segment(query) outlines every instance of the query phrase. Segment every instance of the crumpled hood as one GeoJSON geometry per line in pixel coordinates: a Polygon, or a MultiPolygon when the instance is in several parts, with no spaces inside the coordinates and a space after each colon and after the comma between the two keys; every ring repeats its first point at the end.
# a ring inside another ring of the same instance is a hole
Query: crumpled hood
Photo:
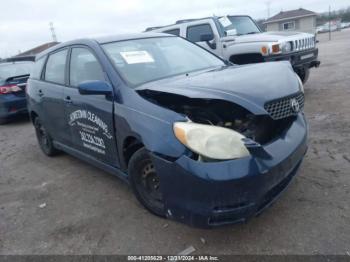
{"type": "Polygon", "coordinates": [[[288,62],[273,62],[269,63],[265,63],[237,66],[224,67],[220,69],[190,74],[187,76],[180,76],[152,82],[140,86],[135,90],[148,90],[176,94],[192,98],[217,99],[229,101],[240,105],[255,114],[266,114],[264,107],[266,102],[294,94],[300,91],[299,82],[293,70],[288,62]]]}
{"type": "Polygon", "coordinates": [[[280,42],[293,40],[306,38],[308,37],[312,37],[313,35],[306,33],[295,32],[291,31],[285,32],[275,31],[277,32],[265,32],[256,34],[252,34],[239,36],[231,36],[223,37],[222,40],[225,41],[235,41],[235,43],[239,43],[258,42],[280,42]]]}

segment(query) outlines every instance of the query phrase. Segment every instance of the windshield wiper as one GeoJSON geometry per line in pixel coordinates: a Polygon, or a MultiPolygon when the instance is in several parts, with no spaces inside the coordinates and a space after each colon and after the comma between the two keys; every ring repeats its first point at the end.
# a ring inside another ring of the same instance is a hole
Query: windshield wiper
{"type": "Polygon", "coordinates": [[[247,32],[249,33],[245,33],[248,34],[256,34],[260,32],[247,32]]]}

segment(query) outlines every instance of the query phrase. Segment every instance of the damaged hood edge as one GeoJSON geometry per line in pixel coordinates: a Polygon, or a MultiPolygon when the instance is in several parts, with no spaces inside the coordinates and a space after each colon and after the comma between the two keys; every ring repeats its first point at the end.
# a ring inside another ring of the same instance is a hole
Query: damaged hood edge
{"type": "Polygon", "coordinates": [[[241,66],[237,66],[193,74],[186,76],[178,76],[155,81],[144,84],[134,89],[140,93],[145,90],[179,95],[190,98],[203,99],[214,99],[227,101],[241,106],[256,115],[264,115],[268,114],[264,108],[264,106],[267,102],[294,94],[300,91],[298,81],[290,65],[284,62],[276,62],[274,63],[267,63],[241,66]]]}
{"type": "Polygon", "coordinates": [[[228,101],[241,106],[256,115],[263,115],[267,114],[264,108],[237,95],[220,90],[215,90],[207,88],[196,86],[192,86],[184,91],[184,88],[174,87],[167,87],[166,90],[160,86],[155,86],[145,86],[139,87],[135,90],[141,93],[146,90],[148,91],[161,92],[165,94],[174,94],[182,96],[185,96],[189,98],[198,99],[212,99],[228,101]]]}

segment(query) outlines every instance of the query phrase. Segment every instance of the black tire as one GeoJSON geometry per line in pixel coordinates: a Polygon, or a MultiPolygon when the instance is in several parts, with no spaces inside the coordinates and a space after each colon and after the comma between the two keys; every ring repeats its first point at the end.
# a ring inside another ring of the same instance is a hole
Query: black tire
{"type": "Polygon", "coordinates": [[[56,153],[60,152],[54,147],[53,142],[51,137],[48,133],[46,129],[39,118],[40,117],[36,117],[34,120],[34,125],[37,138],[39,145],[44,154],[48,156],[53,156],[58,154],[56,153]]]}
{"type": "Polygon", "coordinates": [[[129,162],[128,167],[128,171],[130,183],[136,197],[141,204],[152,213],[156,215],[161,217],[165,217],[165,210],[161,192],[160,189],[160,181],[158,176],[149,153],[145,148],[141,148],[133,154],[129,162]]]}
{"type": "Polygon", "coordinates": [[[8,119],[4,118],[0,118],[0,125],[3,125],[8,123],[9,122],[8,119]]]}
{"type": "Polygon", "coordinates": [[[310,69],[308,68],[301,68],[303,69],[299,69],[297,73],[301,80],[304,85],[307,81],[309,77],[310,71],[310,69]]]}

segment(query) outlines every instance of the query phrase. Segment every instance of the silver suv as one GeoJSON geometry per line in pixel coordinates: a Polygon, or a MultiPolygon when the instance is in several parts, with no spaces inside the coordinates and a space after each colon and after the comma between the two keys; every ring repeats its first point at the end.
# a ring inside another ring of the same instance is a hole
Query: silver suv
{"type": "Polygon", "coordinates": [[[213,53],[235,64],[244,64],[275,61],[290,61],[294,70],[305,84],[309,75],[309,68],[320,66],[320,61],[318,61],[318,51],[316,44],[315,36],[311,34],[287,31],[283,32],[262,32],[258,26],[250,16],[228,16],[218,17],[214,16],[205,18],[197,19],[179,20],[175,24],[166,26],[146,28],[146,31],[162,32],[177,35],[185,38],[207,49],[213,53]]]}

